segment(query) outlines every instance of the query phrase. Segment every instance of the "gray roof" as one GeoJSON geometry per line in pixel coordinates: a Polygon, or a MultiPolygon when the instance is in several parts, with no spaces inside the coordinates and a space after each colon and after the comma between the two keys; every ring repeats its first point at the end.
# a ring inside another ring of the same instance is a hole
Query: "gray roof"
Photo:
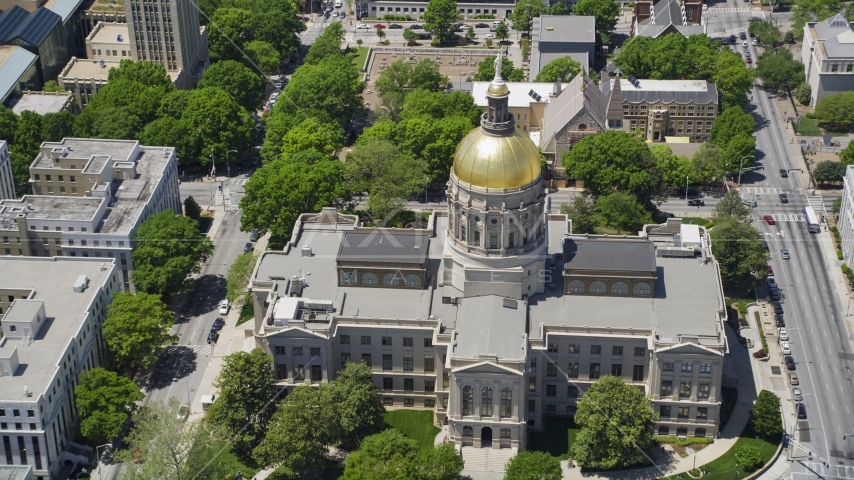
{"type": "Polygon", "coordinates": [[[492,295],[487,296],[463,298],[458,308],[456,328],[457,335],[453,352],[454,357],[476,358],[480,355],[495,355],[500,359],[524,359],[526,354],[525,330],[527,311],[525,302],[492,295]]]}
{"type": "Polygon", "coordinates": [[[33,465],[2,465],[0,468],[0,480],[32,480],[32,473],[33,465]]]}
{"type": "Polygon", "coordinates": [[[564,242],[564,268],[574,270],[601,270],[647,272],[656,273],[655,250],[653,242],[647,239],[627,238],[595,238],[569,237],[564,242]]]}
{"type": "Polygon", "coordinates": [[[608,99],[587,76],[578,75],[562,90],[561,94],[550,102],[546,107],[544,111],[543,134],[541,138],[541,148],[546,151],[551,151],[551,145],[556,135],[583,110],[587,111],[599,124],[602,129],[607,127],[606,115],[608,99]]]}
{"type": "Polygon", "coordinates": [[[643,22],[639,22],[636,33],[636,36],[646,36],[656,38],[662,35],[671,27],[681,34],[686,37],[697,34],[705,34],[705,28],[701,25],[684,25],[667,23],[669,24],[660,24],[658,23],[654,25],[650,24],[643,22]]]}
{"type": "Polygon", "coordinates": [[[852,29],[851,25],[844,16],[840,14],[837,14],[833,16],[815,24],[815,29],[819,40],[827,40],[852,29]]]}
{"type": "Polygon", "coordinates": [[[406,263],[421,264],[426,262],[430,240],[426,235],[397,233],[388,229],[376,229],[368,232],[346,232],[342,237],[336,260],[342,262],[391,263],[406,263]]]}
{"type": "Polygon", "coordinates": [[[38,57],[34,54],[22,47],[10,45],[0,45],[0,102],[4,102],[17,85],[19,80],[29,67],[35,63],[38,57]]]}
{"type": "Polygon", "coordinates": [[[718,104],[718,94],[715,85],[704,80],[652,80],[640,79],[637,87],[625,79],[620,79],[620,87],[623,99],[631,103],[666,103],[687,104],[692,102],[698,104],[718,104]]]}
{"type": "Polygon", "coordinates": [[[595,32],[595,17],[591,16],[561,15],[541,15],[540,19],[539,42],[546,42],[579,43],[584,42],[595,43],[596,39],[595,32]],[[551,31],[548,27],[552,27],[551,31]]]}
{"type": "Polygon", "coordinates": [[[59,112],[65,109],[70,103],[72,99],[72,91],[60,92],[53,92],[34,91],[30,92],[12,94],[5,105],[14,112],[19,115],[25,110],[29,110],[37,113],[41,115],[59,112]]]}
{"type": "Polygon", "coordinates": [[[849,29],[829,39],[824,42],[824,48],[828,58],[850,58],[854,57],[854,30],[849,29]]]}
{"type": "Polygon", "coordinates": [[[17,5],[4,12],[0,12],[0,43],[10,44],[16,37],[29,44],[38,48],[57,24],[62,22],[61,16],[46,8],[40,8],[31,13],[17,5]]]}

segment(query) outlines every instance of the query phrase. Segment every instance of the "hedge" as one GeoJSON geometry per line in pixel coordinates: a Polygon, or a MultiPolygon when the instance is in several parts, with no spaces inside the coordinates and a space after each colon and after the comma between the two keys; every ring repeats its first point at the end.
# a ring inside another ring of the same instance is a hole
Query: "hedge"
{"type": "Polygon", "coordinates": [[[760,319],[759,312],[754,312],[758,330],[760,335],[762,346],[765,352],[770,352],[768,346],[762,325],[760,319]]]}
{"type": "Polygon", "coordinates": [[[700,437],[678,438],[674,436],[654,436],[653,440],[662,444],[675,444],[683,447],[695,444],[701,444],[705,445],[715,443],[713,438],[700,437]]]}

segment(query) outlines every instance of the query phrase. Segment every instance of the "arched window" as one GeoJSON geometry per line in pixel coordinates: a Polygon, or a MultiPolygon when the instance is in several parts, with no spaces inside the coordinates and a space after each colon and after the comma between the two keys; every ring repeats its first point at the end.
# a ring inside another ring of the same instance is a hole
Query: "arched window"
{"type": "Polygon", "coordinates": [[[569,283],[567,289],[568,293],[577,294],[584,293],[585,291],[584,283],[579,280],[574,280],[569,283]]]}
{"type": "Polygon", "coordinates": [[[407,274],[405,277],[405,286],[412,287],[420,287],[421,283],[420,279],[417,275],[413,274],[407,274]]]}
{"type": "Polygon", "coordinates": [[[581,131],[586,131],[587,129],[587,125],[583,123],[582,123],[578,125],[578,130],[581,131]]]}
{"type": "Polygon", "coordinates": [[[469,415],[473,415],[473,386],[464,386],[462,390],[462,415],[466,416],[469,415]]]}
{"type": "Polygon", "coordinates": [[[647,296],[651,293],[649,285],[646,283],[636,283],[633,288],[633,294],[636,295],[647,296]]]}
{"type": "Polygon", "coordinates": [[[493,407],[493,392],[492,388],[487,386],[482,388],[481,416],[488,417],[492,417],[493,407]]]}
{"type": "Polygon", "coordinates": [[[355,271],[341,271],[341,284],[357,284],[357,275],[355,271]]]}
{"type": "Polygon", "coordinates": [[[503,439],[510,439],[511,437],[511,429],[507,428],[502,428],[500,431],[500,438],[503,439]]]}
{"type": "Polygon", "coordinates": [[[388,286],[400,286],[400,276],[396,273],[388,273],[383,276],[383,285],[388,286]]]}
{"type": "Polygon", "coordinates": [[[508,387],[504,387],[501,391],[501,404],[500,417],[504,418],[508,418],[512,416],[512,390],[508,387]]]}
{"type": "Polygon", "coordinates": [[[628,285],[623,282],[615,282],[611,288],[611,293],[617,295],[627,295],[629,292],[628,285]]]}
{"type": "Polygon", "coordinates": [[[473,428],[470,426],[464,426],[463,429],[463,436],[466,437],[472,437],[473,435],[473,428]]]}
{"type": "Polygon", "coordinates": [[[362,284],[365,285],[378,285],[379,281],[378,277],[376,274],[372,273],[366,273],[362,275],[362,284]]]}
{"type": "Polygon", "coordinates": [[[595,294],[604,294],[608,291],[605,283],[601,281],[595,281],[590,284],[589,292],[595,294]]]}

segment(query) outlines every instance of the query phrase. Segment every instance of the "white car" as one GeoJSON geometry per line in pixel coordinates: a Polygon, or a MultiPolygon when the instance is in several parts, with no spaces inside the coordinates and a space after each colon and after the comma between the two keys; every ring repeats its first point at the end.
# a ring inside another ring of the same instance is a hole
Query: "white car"
{"type": "Polygon", "coordinates": [[[370,27],[366,24],[358,24],[356,28],[357,29],[370,29],[370,27]]]}
{"type": "Polygon", "coordinates": [[[230,304],[229,306],[229,302],[227,299],[222,301],[219,307],[219,314],[223,315],[227,315],[229,310],[230,304]]]}
{"type": "Polygon", "coordinates": [[[756,46],[758,45],[758,41],[757,38],[753,38],[751,42],[752,45],[756,46]]]}
{"type": "Polygon", "coordinates": [[[495,35],[493,34],[485,34],[484,37],[484,39],[494,39],[495,37],[495,35]]]}
{"type": "Polygon", "coordinates": [[[785,342],[781,342],[781,346],[782,354],[785,355],[791,355],[791,351],[790,347],[789,342],[783,341],[785,342]]]}
{"type": "Polygon", "coordinates": [[[789,340],[789,337],[787,333],[786,328],[781,328],[779,332],[779,339],[784,342],[789,340]]]}
{"type": "Polygon", "coordinates": [[[708,10],[708,6],[707,4],[703,4],[702,9],[704,12],[708,10]]]}
{"type": "Polygon", "coordinates": [[[748,44],[747,40],[743,40],[742,43],[743,46],[746,47],[748,46],[748,44]]]}

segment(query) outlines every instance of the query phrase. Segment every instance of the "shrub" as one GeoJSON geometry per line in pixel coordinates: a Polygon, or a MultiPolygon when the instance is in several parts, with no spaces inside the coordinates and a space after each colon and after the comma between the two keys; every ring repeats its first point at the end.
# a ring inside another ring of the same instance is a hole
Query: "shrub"
{"type": "Polygon", "coordinates": [[[523,58],[523,59],[527,59],[529,58],[530,50],[530,42],[528,37],[523,37],[521,41],[521,47],[523,58]]]}
{"type": "MultiPolygon", "coordinates": [[[[762,325],[758,312],[754,312],[758,330],[760,334],[761,341],[763,349],[768,353],[769,349],[762,325]]],[[[759,358],[761,357],[756,357],[759,358]]]]}
{"type": "Polygon", "coordinates": [[[738,468],[745,472],[753,472],[762,466],[762,456],[760,451],[757,447],[750,445],[746,445],[738,448],[736,455],[737,455],[737,460],[738,468]]]}
{"type": "Polygon", "coordinates": [[[714,221],[711,221],[705,225],[705,227],[707,230],[713,227],[715,223],[714,221]]]}
{"type": "Polygon", "coordinates": [[[811,97],[811,87],[808,83],[804,82],[799,85],[796,89],[795,94],[795,98],[803,105],[809,105],[811,97]]]}
{"type": "Polygon", "coordinates": [[[679,446],[689,446],[693,444],[700,444],[705,445],[715,443],[713,438],[700,437],[682,438],[671,436],[654,436],[653,440],[662,444],[675,444],[679,446]]]}
{"type": "Polygon", "coordinates": [[[851,270],[847,265],[843,264],[842,266],[841,264],[841,269],[848,279],[849,283],[849,285],[854,285],[854,271],[851,270]]]}
{"type": "Polygon", "coordinates": [[[837,255],[839,260],[843,260],[844,258],[843,252],[841,250],[837,250],[837,255]]]}
{"type": "Polygon", "coordinates": [[[765,358],[767,355],[766,351],[763,349],[757,350],[759,351],[754,352],[753,357],[758,359],[765,358]]]}
{"type": "Polygon", "coordinates": [[[794,32],[790,31],[785,34],[784,38],[784,42],[788,44],[794,44],[795,42],[795,37],[794,32]]]}

